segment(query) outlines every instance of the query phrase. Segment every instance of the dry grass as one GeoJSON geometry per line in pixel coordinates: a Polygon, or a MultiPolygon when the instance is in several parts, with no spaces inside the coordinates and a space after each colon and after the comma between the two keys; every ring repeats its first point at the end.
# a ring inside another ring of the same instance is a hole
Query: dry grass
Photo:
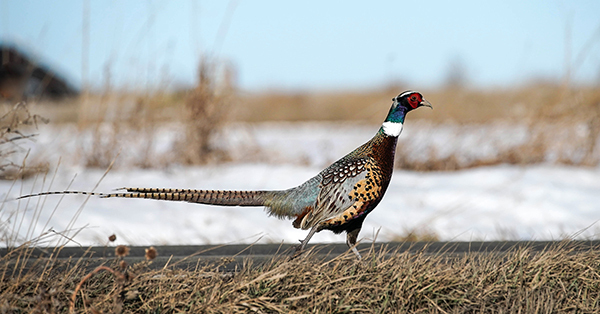
{"type": "Polygon", "coordinates": [[[242,269],[234,273],[225,273],[218,270],[223,264],[217,263],[200,266],[193,270],[162,269],[150,270],[148,261],[129,266],[119,260],[99,268],[89,269],[86,258],[65,264],[53,263],[53,259],[40,259],[38,266],[25,271],[22,266],[27,259],[28,249],[17,250],[2,259],[0,287],[0,309],[4,312],[30,312],[45,313],[64,312],[72,305],[74,312],[92,312],[170,313],[183,312],[210,313],[347,313],[355,312],[376,313],[390,312],[465,313],[550,313],[560,312],[595,313],[600,305],[600,255],[592,249],[580,250],[566,242],[536,253],[527,248],[515,249],[506,253],[468,253],[464,255],[390,252],[386,251],[366,252],[362,261],[358,263],[350,252],[324,261],[311,253],[292,260],[286,257],[277,257],[263,265],[254,265],[249,259],[242,269]]]}
{"type": "Polygon", "coordinates": [[[162,165],[162,160],[158,160],[151,154],[152,148],[155,144],[157,126],[169,120],[163,117],[167,96],[158,93],[153,95],[129,95],[107,94],[100,97],[83,97],[80,101],[78,109],[77,128],[81,136],[77,137],[78,143],[77,155],[85,166],[91,168],[105,168],[112,163],[124,147],[132,147],[137,157],[134,165],[142,168],[155,167],[162,165]]]}
{"type": "Polygon", "coordinates": [[[179,161],[185,164],[203,164],[212,159],[226,160],[226,154],[218,149],[215,149],[211,143],[211,139],[214,133],[219,131],[225,121],[233,96],[234,91],[232,86],[227,81],[219,82],[218,64],[205,59],[200,62],[198,73],[198,84],[189,94],[186,101],[183,121],[185,126],[185,133],[183,139],[176,143],[175,148],[179,153],[179,161]]]}
{"type": "MultiPolygon", "coordinates": [[[[585,166],[596,166],[599,162],[598,137],[600,133],[600,87],[580,87],[572,88],[551,83],[540,83],[512,89],[476,90],[462,88],[429,90],[422,91],[426,98],[434,104],[434,111],[420,110],[410,113],[408,124],[415,120],[426,120],[434,124],[447,124],[461,126],[486,126],[493,122],[502,122],[527,128],[528,140],[520,145],[501,151],[495,156],[483,159],[465,160],[458,155],[440,156],[433,149],[427,158],[411,159],[411,152],[401,145],[397,149],[396,168],[423,171],[455,170],[506,163],[513,164],[530,164],[548,162],[585,166]],[[548,157],[555,154],[556,146],[566,144],[558,156],[548,157]]],[[[399,86],[379,90],[365,91],[308,93],[269,93],[244,96],[240,107],[234,108],[234,119],[246,121],[285,120],[289,121],[308,120],[349,120],[373,123],[380,123],[386,113],[392,97],[407,87],[399,86]]]]}
{"type": "MultiPolygon", "coordinates": [[[[500,253],[455,255],[380,251],[363,252],[363,261],[357,262],[351,253],[322,260],[311,252],[293,260],[282,255],[263,265],[255,265],[249,259],[239,272],[227,273],[220,270],[229,260],[200,266],[192,270],[170,268],[151,270],[149,261],[128,265],[120,258],[101,267],[89,267],[91,260],[84,258],[63,263],[54,258],[36,258],[26,245],[0,258],[0,312],[66,313],[72,307],[73,312],[103,312],[166,313],[183,312],[216,313],[255,312],[260,313],[403,312],[464,313],[540,313],[563,312],[595,313],[600,305],[600,254],[595,250],[580,250],[566,242],[538,253],[526,248],[500,253]]],[[[456,123],[485,123],[486,117],[499,115],[504,119],[522,120],[541,130],[540,124],[584,123],[589,129],[588,150],[594,152],[598,131],[600,92],[593,89],[580,91],[558,102],[551,96],[556,90],[542,88],[539,93],[513,91],[508,99],[505,93],[464,92],[466,96],[454,96],[453,111],[460,111],[459,100],[477,99],[483,103],[506,104],[502,110],[495,108],[478,111],[465,104],[466,111],[474,110],[456,123]],[[520,96],[536,96],[523,102],[527,104],[523,110],[514,103],[520,96]],[[553,106],[543,104],[549,99],[555,101],[553,106]]],[[[78,121],[99,134],[105,134],[102,128],[110,124],[111,115],[116,114],[128,127],[113,126],[112,140],[132,141],[130,131],[152,134],[154,126],[162,121],[158,112],[171,111],[167,95],[162,103],[154,97],[140,98],[124,108],[98,112],[78,121]]],[[[497,159],[516,163],[539,162],[547,142],[541,134],[535,141],[497,159]]],[[[215,98],[208,97],[202,89],[198,89],[187,99],[190,112],[198,110],[200,118],[204,113],[194,104],[208,104],[207,111],[214,110],[215,98]]],[[[434,160],[429,164],[400,165],[415,168],[440,169],[454,163],[456,169],[465,166],[451,156],[446,160],[434,160]]],[[[98,166],[110,160],[118,151],[98,137],[94,143],[102,148],[91,155],[107,155],[96,162],[98,166]]],[[[436,234],[416,230],[403,236],[402,240],[435,239],[436,234]]],[[[431,119],[441,121],[445,108],[432,92],[430,98],[437,106],[431,119]]],[[[377,122],[388,108],[367,108],[364,112],[378,113],[377,122]]],[[[357,103],[377,99],[356,94],[357,103]]],[[[216,119],[210,130],[218,129],[221,120],[216,119]]],[[[379,106],[390,103],[381,99],[379,106]]],[[[104,99],[104,103],[118,103],[104,99]]],[[[121,99],[124,104],[131,99],[121,99]]]]}
{"type": "MultiPolygon", "coordinates": [[[[433,104],[434,110],[418,110],[410,113],[409,120],[422,119],[429,120],[435,123],[448,122],[460,124],[488,123],[495,120],[504,120],[534,123],[538,121],[588,120],[598,115],[600,111],[600,87],[576,87],[570,88],[551,83],[533,83],[522,87],[489,89],[469,89],[465,88],[449,89],[418,90],[433,104]]],[[[304,121],[308,120],[327,121],[359,121],[380,124],[388,112],[392,97],[410,87],[404,86],[394,86],[383,89],[356,91],[306,92],[289,93],[275,92],[242,95],[239,106],[233,108],[233,119],[241,121],[261,122],[266,121],[304,121]]]]}
{"type": "Polygon", "coordinates": [[[85,94],[75,101],[70,100],[65,103],[39,103],[34,108],[49,115],[54,123],[76,123],[79,134],[77,138],[77,158],[87,168],[105,168],[114,162],[117,169],[124,161],[118,157],[124,150],[136,160],[126,165],[141,168],[162,168],[172,163],[201,164],[216,159],[222,160],[227,155],[212,146],[211,139],[225,121],[229,103],[234,96],[234,88],[222,79],[223,74],[220,65],[215,62],[205,60],[199,65],[198,84],[192,90],[169,93],[164,92],[140,93],[123,93],[107,90],[99,94],[85,94]],[[171,154],[157,155],[153,152],[159,139],[158,128],[167,124],[174,124],[182,127],[183,133],[173,145],[171,154]]]}
{"type": "MultiPolygon", "coordinates": [[[[228,81],[220,65],[214,62],[204,61],[199,66],[198,85],[190,91],[174,93],[124,94],[108,91],[100,95],[87,97],[64,104],[40,104],[33,107],[34,112],[47,116],[54,122],[76,122],[80,133],[77,153],[79,162],[89,167],[106,168],[123,150],[127,151],[128,161],[122,156],[116,160],[115,167],[124,165],[145,168],[163,168],[173,163],[186,164],[218,163],[232,161],[228,152],[218,148],[213,139],[229,121],[259,122],[276,120],[281,121],[343,121],[379,124],[387,112],[392,97],[407,87],[400,86],[368,91],[340,91],[313,93],[309,92],[296,93],[268,92],[257,94],[241,93],[228,81]],[[157,154],[155,147],[161,146],[159,129],[166,125],[180,125],[179,136],[168,153],[157,154]]],[[[569,88],[556,84],[544,83],[509,89],[475,90],[462,88],[429,90],[421,91],[434,105],[434,111],[422,109],[411,113],[406,126],[417,120],[427,120],[433,125],[440,124],[471,127],[486,126],[499,122],[525,127],[529,138],[520,145],[500,151],[496,155],[482,159],[465,159],[459,154],[440,156],[432,146],[427,157],[413,158],[411,147],[398,145],[396,168],[423,171],[454,170],[505,163],[514,164],[530,164],[547,162],[583,166],[596,166],[600,160],[598,137],[600,133],[600,88],[590,87],[569,88]]]]}
{"type": "Polygon", "coordinates": [[[28,177],[36,173],[48,171],[49,167],[46,163],[35,163],[31,165],[26,164],[24,160],[18,163],[11,159],[12,155],[22,150],[21,145],[23,142],[31,139],[36,136],[32,132],[34,128],[37,129],[38,123],[48,123],[48,120],[36,114],[31,114],[25,103],[21,102],[9,108],[5,107],[1,107],[0,120],[0,179],[11,180],[28,177]]]}

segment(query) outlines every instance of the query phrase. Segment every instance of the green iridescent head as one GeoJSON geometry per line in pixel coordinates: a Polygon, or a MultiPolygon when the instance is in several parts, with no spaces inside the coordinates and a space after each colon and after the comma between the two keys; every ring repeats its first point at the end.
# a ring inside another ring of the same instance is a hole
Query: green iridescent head
{"type": "Polygon", "coordinates": [[[392,107],[391,107],[385,122],[400,123],[404,123],[405,115],[410,111],[420,107],[424,106],[432,108],[432,105],[423,97],[421,93],[414,91],[405,91],[396,97],[392,99],[393,101],[392,107]]]}

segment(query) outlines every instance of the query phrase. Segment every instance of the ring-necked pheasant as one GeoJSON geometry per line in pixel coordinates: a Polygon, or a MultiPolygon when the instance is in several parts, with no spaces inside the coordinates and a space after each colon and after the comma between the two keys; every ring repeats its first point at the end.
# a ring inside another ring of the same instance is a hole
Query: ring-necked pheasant
{"type": "Polygon", "coordinates": [[[380,129],[372,139],[328,167],[315,176],[299,186],[286,190],[264,191],[232,191],[155,188],[122,188],[127,192],[117,193],[99,193],[75,191],[47,192],[22,196],[19,198],[55,194],[77,194],[94,195],[106,198],[114,197],[155,199],[227,206],[265,206],[268,213],[279,218],[287,218],[294,219],[293,226],[304,230],[310,229],[306,238],[301,241],[298,251],[303,250],[313,235],[321,230],[330,230],[337,234],[345,231],[347,235],[347,244],[360,260],[360,255],[355,247],[357,238],[365,218],[380,202],[389,184],[392,174],[397,139],[402,131],[406,113],[421,106],[433,107],[419,92],[406,91],[393,98],[393,103],[387,116],[380,129]]]}

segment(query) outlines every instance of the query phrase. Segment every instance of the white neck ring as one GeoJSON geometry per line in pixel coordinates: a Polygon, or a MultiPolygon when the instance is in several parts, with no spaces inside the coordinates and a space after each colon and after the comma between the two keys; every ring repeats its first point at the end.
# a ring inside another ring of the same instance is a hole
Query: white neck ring
{"type": "Polygon", "coordinates": [[[389,136],[398,137],[401,133],[403,129],[403,124],[399,122],[391,122],[387,121],[382,124],[382,125],[384,133],[389,136]]]}

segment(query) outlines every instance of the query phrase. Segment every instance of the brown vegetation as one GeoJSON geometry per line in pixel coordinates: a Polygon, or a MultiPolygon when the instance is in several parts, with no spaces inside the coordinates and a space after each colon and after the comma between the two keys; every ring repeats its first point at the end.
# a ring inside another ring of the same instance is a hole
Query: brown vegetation
{"type": "Polygon", "coordinates": [[[41,112],[49,117],[57,125],[71,123],[76,123],[79,134],[77,138],[77,155],[82,164],[90,168],[106,168],[116,160],[115,166],[119,166],[121,160],[117,158],[124,149],[132,153],[135,159],[130,165],[141,168],[161,168],[171,163],[202,164],[210,161],[226,159],[226,153],[213,147],[210,140],[226,121],[228,108],[235,94],[232,86],[225,80],[219,64],[205,59],[199,66],[197,84],[192,90],[173,92],[121,93],[108,89],[99,94],[84,94],[77,101],[67,100],[63,103],[37,102],[29,105],[37,112],[41,112]],[[167,124],[174,124],[181,127],[182,135],[173,143],[172,154],[161,156],[152,153],[158,139],[157,129],[167,124]]]}
{"type": "MultiPolygon", "coordinates": [[[[250,260],[236,273],[222,273],[219,262],[200,266],[191,270],[168,268],[153,271],[148,267],[160,252],[153,248],[147,250],[146,261],[131,265],[123,261],[128,249],[119,245],[115,262],[90,269],[88,259],[84,258],[64,264],[53,258],[34,258],[28,245],[38,245],[37,241],[31,241],[0,258],[0,312],[64,312],[71,307],[74,312],[191,312],[222,313],[245,312],[279,313],[310,312],[423,312],[445,313],[464,312],[595,312],[600,305],[600,256],[596,250],[577,250],[567,242],[537,254],[525,248],[503,253],[453,255],[379,251],[363,252],[364,260],[358,263],[351,253],[323,260],[310,253],[295,259],[280,255],[265,265],[254,265],[250,260]]],[[[583,125],[587,135],[580,145],[585,152],[580,165],[598,164],[595,154],[600,125],[600,91],[590,88],[571,91],[544,85],[518,90],[490,92],[480,91],[422,91],[436,107],[434,111],[415,112],[410,119],[429,119],[435,123],[451,121],[458,124],[485,123],[499,119],[527,124],[533,135],[529,142],[488,161],[477,161],[467,166],[505,162],[520,164],[545,161],[544,153],[555,135],[574,125],[583,125]]],[[[188,121],[190,132],[212,136],[225,121],[226,100],[199,87],[187,95],[156,95],[141,97],[92,98],[82,104],[76,117],[82,132],[91,132],[91,145],[82,153],[91,166],[103,167],[114,159],[120,148],[117,144],[146,141],[147,153],[153,144],[155,125],[169,121],[188,121]]],[[[258,111],[258,106],[266,106],[271,109],[262,112],[260,121],[276,119],[302,120],[316,117],[321,120],[353,119],[379,123],[396,90],[322,96],[302,96],[321,100],[306,105],[304,98],[291,97],[296,101],[288,112],[285,95],[273,96],[278,104],[255,100],[264,96],[238,95],[240,107],[229,104],[239,120],[240,110],[258,111]]],[[[20,128],[35,122],[37,118],[17,105],[14,118],[3,118],[3,143],[14,143],[17,139],[29,137],[20,128]]],[[[400,167],[425,170],[458,169],[466,166],[454,156],[417,162],[402,157],[406,152],[399,148],[400,167]]],[[[214,154],[203,140],[186,138],[183,142],[194,141],[190,147],[194,154],[214,154]]],[[[437,239],[435,234],[414,230],[401,238],[407,241],[437,239]]],[[[156,166],[161,161],[149,154],[141,154],[139,166],[156,166]]],[[[249,120],[259,117],[248,113],[249,120]]],[[[206,162],[208,158],[189,162],[206,162]]],[[[229,91],[224,95],[233,96],[235,92],[229,91]]]]}
{"type": "Polygon", "coordinates": [[[185,133],[183,138],[175,144],[175,148],[179,153],[179,161],[185,164],[202,164],[207,162],[211,158],[216,158],[222,160],[226,159],[225,154],[214,147],[211,143],[211,139],[214,133],[219,131],[219,129],[225,121],[227,112],[231,104],[233,93],[233,87],[226,82],[219,82],[219,77],[216,63],[203,59],[199,66],[198,73],[198,84],[189,94],[186,100],[183,122],[185,126],[185,133]]]}
{"type": "MultiPolygon", "coordinates": [[[[78,101],[70,101],[64,104],[32,104],[31,110],[49,118],[53,123],[76,122],[79,131],[78,158],[87,167],[105,168],[115,160],[118,168],[123,158],[116,158],[125,149],[135,160],[126,162],[128,166],[147,168],[161,168],[173,163],[192,164],[215,163],[232,161],[228,152],[215,146],[214,138],[228,122],[237,121],[249,122],[280,121],[344,121],[379,124],[386,114],[392,97],[406,88],[396,87],[369,91],[296,93],[270,92],[255,94],[240,92],[226,80],[217,63],[206,61],[200,64],[198,85],[188,92],[169,93],[125,94],[109,91],[97,96],[84,96],[78,101]],[[180,134],[169,154],[156,154],[154,147],[165,144],[158,142],[159,128],[167,125],[176,125],[180,134]]],[[[469,127],[488,126],[499,122],[526,128],[527,141],[499,152],[494,156],[467,160],[458,154],[441,156],[431,147],[427,156],[415,159],[409,146],[399,145],[397,152],[397,168],[424,171],[454,170],[505,163],[514,164],[530,164],[547,162],[586,166],[596,166],[600,159],[600,149],[597,144],[600,131],[600,89],[593,87],[567,88],[556,84],[544,83],[509,89],[473,90],[464,88],[427,90],[421,91],[434,104],[434,110],[419,110],[411,113],[407,122],[407,127],[419,120],[435,125],[449,125],[469,127]]]]}
{"type": "Polygon", "coordinates": [[[600,305],[600,256],[596,250],[579,250],[568,241],[536,253],[528,248],[517,248],[505,253],[467,253],[463,255],[377,251],[364,252],[364,259],[358,263],[351,252],[324,260],[309,253],[292,260],[285,256],[277,257],[263,265],[255,265],[249,259],[241,270],[231,273],[219,271],[221,263],[211,263],[188,270],[180,270],[169,267],[158,270],[148,269],[149,260],[131,266],[117,258],[113,263],[90,269],[86,258],[72,261],[66,265],[51,259],[37,259],[37,267],[25,267],[30,253],[29,249],[19,249],[2,258],[0,286],[0,310],[4,312],[30,312],[45,313],[64,312],[69,307],[74,312],[121,312],[142,313],[153,312],[168,313],[183,312],[210,313],[314,313],[362,312],[369,313],[395,312],[468,313],[536,313],[565,312],[594,313],[600,305]]]}
{"type": "MultiPolygon", "coordinates": [[[[600,132],[600,87],[582,87],[572,88],[550,83],[540,83],[512,89],[474,90],[459,87],[421,91],[434,107],[434,111],[418,110],[410,114],[407,125],[416,120],[426,120],[433,124],[449,124],[459,126],[485,126],[495,122],[502,122],[517,126],[525,126],[529,139],[520,145],[501,151],[496,156],[466,161],[458,155],[440,156],[432,149],[426,158],[416,159],[411,156],[410,147],[399,145],[397,152],[396,167],[403,169],[425,171],[454,170],[505,163],[514,164],[530,164],[548,162],[574,165],[593,166],[598,164],[600,156],[597,145],[600,132]],[[554,147],[569,144],[560,155],[551,160],[548,156],[554,147]]],[[[407,88],[401,86],[386,89],[367,91],[309,93],[286,94],[274,93],[247,95],[242,100],[242,105],[234,109],[234,119],[246,121],[285,120],[291,121],[308,120],[348,120],[374,123],[380,123],[386,113],[392,97],[407,88]]]]}
{"type": "MultiPolygon", "coordinates": [[[[445,88],[429,90],[419,90],[433,105],[434,111],[421,110],[410,112],[410,119],[425,119],[435,123],[448,122],[461,124],[486,123],[496,120],[524,121],[533,123],[542,120],[588,120],[598,115],[600,100],[600,87],[578,87],[568,88],[554,83],[527,84],[521,87],[489,89],[445,88]]],[[[385,117],[391,103],[391,98],[408,88],[404,86],[396,86],[377,90],[287,93],[273,92],[242,95],[240,105],[233,108],[235,120],[256,122],[269,121],[304,121],[308,120],[327,121],[347,120],[368,122],[379,124],[385,117]]]]}
{"type": "Polygon", "coordinates": [[[20,102],[11,108],[2,108],[7,110],[0,113],[0,179],[4,179],[13,180],[19,178],[27,177],[38,172],[45,172],[49,169],[47,163],[35,163],[32,165],[26,164],[24,160],[22,162],[11,160],[12,155],[19,151],[21,142],[29,140],[36,135],[31,133],[33,127],[37,129],[38,122],[44,123],[48,123],[48,120],[38,115],[30,113],[25,104],[20,102]]]}

